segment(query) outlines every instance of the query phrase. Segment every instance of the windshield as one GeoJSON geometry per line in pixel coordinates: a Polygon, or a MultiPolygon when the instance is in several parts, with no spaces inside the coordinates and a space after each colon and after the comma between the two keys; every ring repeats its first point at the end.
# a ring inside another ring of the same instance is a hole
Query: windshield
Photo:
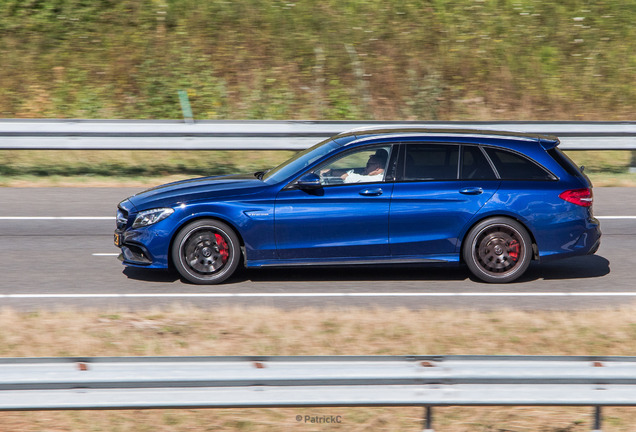
{"type": "Polygon", "coordinates": [[[277,167],[270,170],[263,175],[262,180],[272,184],[277,183],[284,180],[305,168],[320,158],[337,148],[341,145],[330,139],[328,139],[317,144],[303,151],[298,153],[293,157],[277,167]]]}

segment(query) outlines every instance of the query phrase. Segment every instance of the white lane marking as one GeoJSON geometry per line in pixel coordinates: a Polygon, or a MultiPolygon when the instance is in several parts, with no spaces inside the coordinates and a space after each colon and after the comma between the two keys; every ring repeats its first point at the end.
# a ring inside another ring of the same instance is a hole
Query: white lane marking
{"type": "Polygon", "coordinates": [[[70,220],[74,221],[87,220],[115,220],[115,217],[107,216],[109,217],[101,216],[94,217],[92,216],[22,216],[18,217],[10,216],[0,216],[0,220],[11,220],[30,221],[53,220],[70,220]]]}
{"type": "Polygon", "coordinates": [[[156,293],[98,294],[0,294],[0,299],[49,299],[53,298],[62,299],[125,298],[276,298],[343,297],[357,298],[366,297],[636,297],[636,292],[512,292],[468,292],[448,293],[444,292],[414,293],[390,293],[384,292],[372,293],[366,292],[344,293],[338,293],[156,293]]]}
{"type": "Polygon", "coordinates": [[[622,220],[629,219],[636,219],[636,216],[596,216],[597,219],[618,219],[616,220],[624,219],[622,220]]]}
{"type": "Polygon", "coordinates": [[[118,257],[119,255],[119,253],[93,253],[92,256],[103,257],[118,257]]]}

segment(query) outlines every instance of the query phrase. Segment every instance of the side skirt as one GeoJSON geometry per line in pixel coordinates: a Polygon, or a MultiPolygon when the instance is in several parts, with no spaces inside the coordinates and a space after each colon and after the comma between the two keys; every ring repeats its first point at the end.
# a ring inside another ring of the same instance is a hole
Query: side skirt
{"type": "Polygon", "coordinates": [[[449,255],[430,257],[402,257],[398,258],[384,257],[359,259],[345,258],[314,259],[310,260],[268,260],[246,261],[246,267],[252,268],[257,267],[283,267],[306,266],[343,266],[366,265],[395,265],[406,264],[429,263],[450,263],[459,262],[459,255],[449,255]]]}

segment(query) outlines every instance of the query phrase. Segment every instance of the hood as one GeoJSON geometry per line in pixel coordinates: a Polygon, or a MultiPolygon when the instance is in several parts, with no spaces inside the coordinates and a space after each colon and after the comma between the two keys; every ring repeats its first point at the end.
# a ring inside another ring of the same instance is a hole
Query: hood
{"type": "Polygon", "coordinates": [[[202,199],[207,199],[218,197],[238,196],[254,193],[267,186],[264,182],[255,178],[253,174],[245,174],[241,175],[235,175],[199,178],[170,183],[152,188],[135,195],[129,198],[130,202],[140,211],[152,208],[175,206],[184,203],[190,203],[202,199]]]}

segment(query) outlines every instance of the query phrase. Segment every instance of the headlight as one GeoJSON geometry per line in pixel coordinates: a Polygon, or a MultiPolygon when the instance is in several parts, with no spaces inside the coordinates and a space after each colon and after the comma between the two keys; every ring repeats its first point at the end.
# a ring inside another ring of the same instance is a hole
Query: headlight
{"type": "Polygon", "coordinates": [[[136,217],[134,222],[131,228],[138,228],[148,226],[156,223],[167,218],[173,213],[174,213],[174,209],[170,208],[159,208],[140,212],[136,217]]]}

